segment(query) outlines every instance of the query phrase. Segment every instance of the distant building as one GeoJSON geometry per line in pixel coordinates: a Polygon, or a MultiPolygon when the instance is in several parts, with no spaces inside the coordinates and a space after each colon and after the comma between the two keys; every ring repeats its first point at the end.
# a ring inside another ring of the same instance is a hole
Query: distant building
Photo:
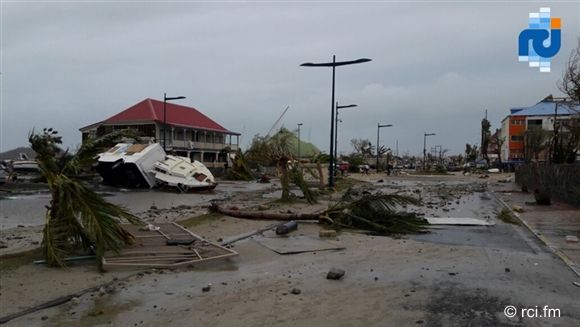
{"type": "MultiPolygon", "coordinates": [[[[207,167],[222,167],[228,158],[221,152],[228,147],[235,152],[239,147],[239,138],[240,134],[227,129],[194,108],[166,102],[166,120],[167,124],[166,143],[166,150],[175,154],[203,162],[207,167]]],[[[115,130],[130,128],[136,130],[143,139],[151,141],[158,142],[163,145],[164,135],[164,102],[148,98],[111,117],[99,122],[80,128],[83,141],[105,135],[115,130]]]]}
{"type": "Polygon", "coordinates": [[[520,107],[510,109],[510,115],[506,116],[502,121],[501,132],[501,136],[505,141],[502,146],[501,153],[502,160],[509,162],[514,162],[523,161],[525,157],[524,148],[524,134],[527,130],[540,129],[553,132],[554,128],[554,118],[558,121],[569,119],[574,115],[577,115],[580,110],[580,105],[563,105],[562,103],[556,104],[551,95],[534,105],[529,107],[520,107]]]}
{"type": "Polygon", "coordinates": [[[11,160],[35,160],[36,156],[37,156],[36,152],[29,147],[20,147],[4,152],[0,153],[0,161],[11,160]]]}

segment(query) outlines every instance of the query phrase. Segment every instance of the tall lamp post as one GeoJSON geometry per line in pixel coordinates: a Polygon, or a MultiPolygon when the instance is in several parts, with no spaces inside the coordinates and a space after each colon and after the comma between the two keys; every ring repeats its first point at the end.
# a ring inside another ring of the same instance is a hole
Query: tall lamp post
{"type": "Polygon", "coordinates": [[[376,153],[377,151],[376,160],[376,167],[377,173],[379,170],[379,134],[380,128],[388,127],[392,127],[394,125],[390,124],[382,124],[378,123],[377,126],[377,136],[376,153]]]}
{"type": "Polygon", "coordinates": [[[357,105],[355,104],[346,105],[342,106],[338,105],[338,102],[336,102],[336,109],[335,128],[334,147],[334,153],[338,161],[337,143],[338,145],[338,127],[339,119],[338,117],[339,113],[339,109],[350,108],[357,107],[357,105]]]}
{"type": "Polygon", "coordinates": [[[303,124],[304,123],[299,123],[297,124],[298,128],[298,147],[297,145],[298,151],[298,159],[300,163],[301,153],[300,148],[301,144],[300,131],[300,129],[303,124]]]}
{"type": "Polygon", "coordinates": [[[434,133],[424,133],[424,140],[423,157],[423,171],[427,170],[426,169],[426,138],[429,136],[437,135],[434,133]]]}
{"type": "Polygon", "coordinates": [[[332,67],[332,97],[331,101],[330,140],[330,150],[329,148],[330,156],[329,170],[328,185],[331,189],[334,185],[334,162],[333,158],[334,142],[334,122],[335,100],[335,67],[340,66],[364,63],[372,60],[367,58],[362,58],[351,61],[347,61],[337,62],[335,57],[337,56],[333,55],[333,61],[325,63],[304,63],[299,66],[306,67],[332,67]]]}
{"type": "Polygon", "coordinates": [[[164,93],[164,102],[163,106],[164,114],[163,141],[163,148],[165,152],[166,150],[166,140],[167,122],[166,107],[166,103],[167,101],[183,99],[187,98],[185,96],[167,97],[166,93],[164,93]]]}

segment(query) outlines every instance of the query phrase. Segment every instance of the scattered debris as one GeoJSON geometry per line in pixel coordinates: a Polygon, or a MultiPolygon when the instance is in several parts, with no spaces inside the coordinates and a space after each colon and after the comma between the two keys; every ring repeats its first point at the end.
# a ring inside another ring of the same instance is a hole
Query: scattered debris
{"type": "Polygon", "coordinates": [[[490,168],[492,169],[488,169],[488,173],[498,173],[501,171],[497,168],[490,168]]]}
{"type": "Polygon", "coordinates": [[[345,247],[335,245],[309,236],[299,235],[301,236],[279,237],[272,235],[272,237],[255,237],[254,240],[265,247],[279,254],[284,255],[294,254],[308,252],[315,252],[331,250],[341,250],[345,247]]]}
{"type": "Polygon", "coordinates": [[[370,230],[373,234],[384,235],[426,232],[424,228],[428,223],[425,219],[419,217],[414,213],[397,211],[398,207],[408,204],[419,205],[420,201],[413,197],[399,194],[385,194],[378,192],[373,194],[367,191],[357,191],[352,189],[347,190],[340,202],[328,209],[325,213],[334,223],[339,228],[341,227],[363,229],[370,230]]]}
{"type": "Polygon", "coordinates": [[[512,209],[516,212],[520,213],[524,212],[524,210],[522,206],[516,205],[512,205],[512,209]]]}
{"type": "Polygon", "coordinates": [[[521,224],[520,223],[519,221],[509,209],[505,208],[503,208],[500,213],[497,214],[497,218],[506,223],[517,225],[521,224]]]}
{"type": "Polygon", "coordinates": [[[187,265],[194,263],[224,258],[237,255],[237,252],[206,240],[175,223],[165,223],[163,224],[158,224],[159,230],[149,231],[140,230],[138,226],[130,225],[121,225],[125,231],[133,236],[135,240],[134,244],[127,246],[116,253],[112,252],[106,253],[102,260],[103,267],[123,266],[134,267],[162,267],[166,268],[187,265]],[[189,246],[184,244],[189,242],[189,246]]]}
{"type": "Polygon", "coordinates": [[[565,237],[566,242],[571,243],[578,243],[579,241],[578,237],[573,235],[569,235],[565,237]]]}
{"type": "Polygon", "coordinates": [[[301,290],[297,288],[291,288],[293,289],[289,292],[292,294],[297,295],[301,294],[301,290]]]}
{"type": "Polygon", "coordinates": [[[501,183],[511,183],[513,179],[514,178],[510,176],[510,177],[503,179],[499,179],[498,182],[501,183]]]}
{"type": "Polygon", "coordinates": [[[297,222],[293,220],[286,223],[279,225],[276,229],[276,233],[277,235],[281,235],[288,234],[289,232],[297,230],[298,226],[297,222]]]}
{"type": "Polygon", "coordinates": [[[345,271],[341,269],[335,268],[331,268],[327,274],[326,278],[332,280],[338,280],[342,278],[345,274],[345,271]]]}
{"type": "Polygon", "coordinates": [[[225,215],[238,218],[254,219],[275,220],[289,221],[292,220],[319,220],[321,214],[315,213],[304,213],[300,214],[294,213],[290,214],[286,213],[275,213],[259,211],[260,212],[252,211],[240,211],[238,207],[233,207],[226,209],[218,205],[218,201],[212,201],[208,211],[212,212],[216,212],[225,215]]]}
{"type": "Polygon", "coordinates": [[[211,290],[211,286],[213,285],[209,284],[208,285],[202,288],[202,292],[209,292],[211,290]]]}

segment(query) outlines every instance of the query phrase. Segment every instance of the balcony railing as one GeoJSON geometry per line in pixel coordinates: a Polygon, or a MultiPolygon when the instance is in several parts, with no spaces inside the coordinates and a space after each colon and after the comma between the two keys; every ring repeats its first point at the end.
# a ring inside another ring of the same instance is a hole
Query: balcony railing
{"type": "Polygon", "coordinates": [[[212,151],[219,151],[229,146],[233,151],[237,151],[238,145],[234,144],[218,143],[213,143],[199,142],[179,140],[172,140],[174,141],[169,140],[167,146],[168,148],[173,149],[179,149],[197,151],[202,151],[207,150],[212,151]]]}

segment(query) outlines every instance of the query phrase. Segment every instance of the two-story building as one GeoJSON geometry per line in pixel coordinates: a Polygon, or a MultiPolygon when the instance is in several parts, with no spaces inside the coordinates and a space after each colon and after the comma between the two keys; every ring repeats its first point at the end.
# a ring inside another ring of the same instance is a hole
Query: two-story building
{"type": "Polygon", "coordinates": [[[228,147],[235,152],[239,147],[239,138],[240,134],[227,129],[194,108],[167,102],[164,107],[163,101],[148,98],[98,123],[96,123],[80,128],[83,141],[101,136],[116,130],[129,128],[136,130],[142,139],[160,143],[165,146],[167,152],[174,152],[175,154],[203,162],[207,167],[214,168],[223,167],[228,157],[222,151],[228,147]],[[167,126],[166,131],[163,126],[167,126]]]}
{"type": "Polygon", "coordinates": [[[570,119],[571,116],[577,115],[580,110],[580,105],[575,105],[565,104],[554,101],[551,95],[534,105],[529,107],[520,107],[510,109],[510,115],[506,116],[502,121],[501,132],[501,136],[504,140],[501,151],[503,160],[510,162],[524,161],[524,133],[529,130],[537,129],[541,129],[552,132],[554,131],[554,122],[570,119]]]}

